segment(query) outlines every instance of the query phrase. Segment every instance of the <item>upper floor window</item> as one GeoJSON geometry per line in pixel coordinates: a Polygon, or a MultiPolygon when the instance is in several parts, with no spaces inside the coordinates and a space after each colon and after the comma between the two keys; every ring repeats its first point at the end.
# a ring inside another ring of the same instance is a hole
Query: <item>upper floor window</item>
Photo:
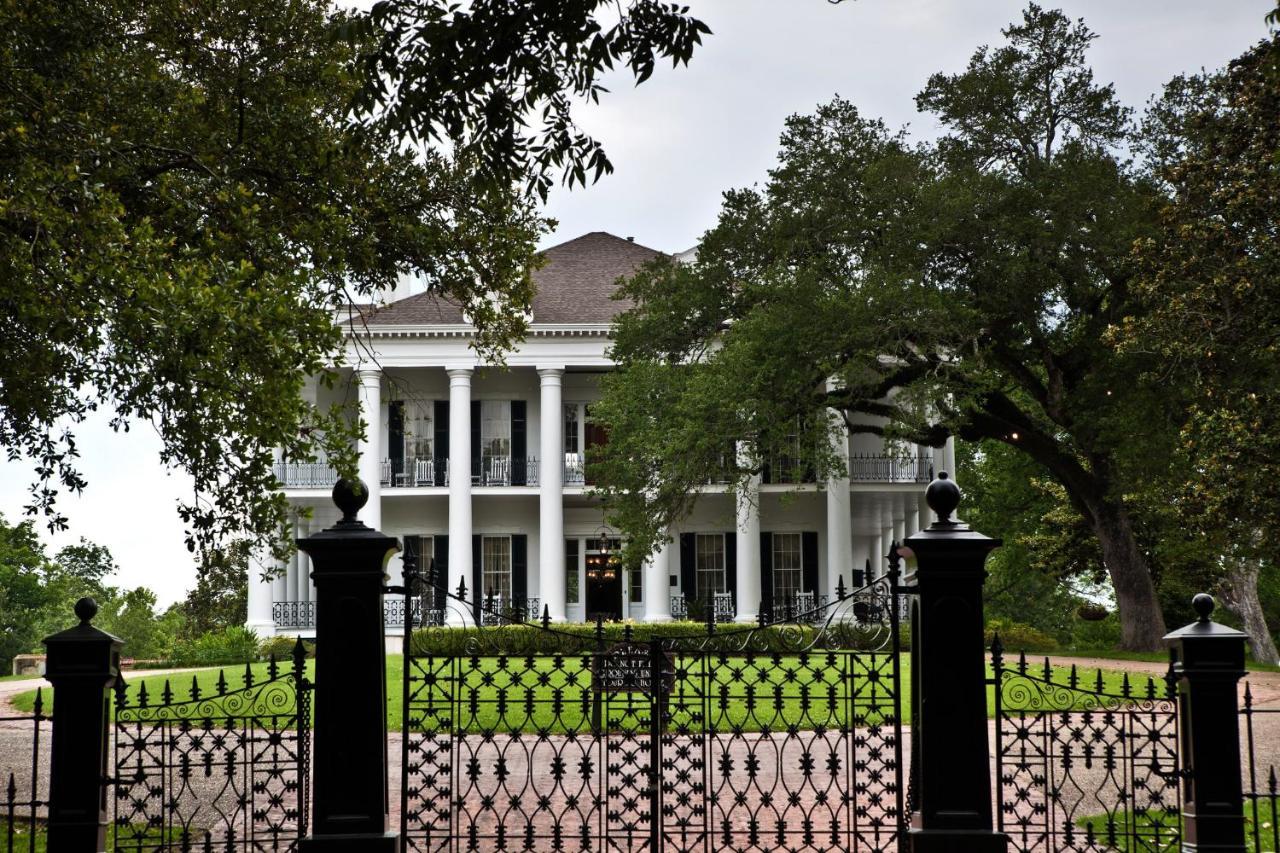
{"type": "Polygon", "coordinates": [[[511,405],[509,400],[483,400],[481,404],[481,452],[482,460],[487,471],[491,459],[507,459],[511,453],[511,405]]]}

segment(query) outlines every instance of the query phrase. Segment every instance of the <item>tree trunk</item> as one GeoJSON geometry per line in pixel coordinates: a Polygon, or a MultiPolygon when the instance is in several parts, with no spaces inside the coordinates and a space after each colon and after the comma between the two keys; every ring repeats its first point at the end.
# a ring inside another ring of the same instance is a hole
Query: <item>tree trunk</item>
{"type": "Polygon", "coordinates": [[[1257,584],[1259,569],[1256,563],[1244,559],[1229,558],[1229,570],[1219,590],[1225,604],[1242,620],[1244,632],[1248,635],[1254,661],[1272,664],[1280,664],[1280,657],[1269,628],[1257,592],[1257,584]]]}
{"type": "Polygon", "coordinates": [[[1121,626],[1121,648],[1134,651],[1160,651],[1164,649],[1165,622],[1148,566],[1138,546],[1132,526],[1125,510],[1107,498],[1092,503],[1090,521],[1101,547],[1104,563],[1115,591],[1121,626]]]}

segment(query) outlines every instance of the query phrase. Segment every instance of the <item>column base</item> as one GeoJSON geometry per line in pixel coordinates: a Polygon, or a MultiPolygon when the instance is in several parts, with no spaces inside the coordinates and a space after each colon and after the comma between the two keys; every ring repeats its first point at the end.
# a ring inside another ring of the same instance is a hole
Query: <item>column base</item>
{"type": "Polygon", "coordinates": [[[301,839],[299,846],[300,853],[366,853],[398,853],[400,848],[398,831],[379,834],[329,835],[311,836],[301,839]]]}
{"type": "Polygon", "coordinates": [[[673,621],[673,617],[669,614],[646,614],[643,618],[644,623],[665,623],[673,621]]]}
{"type": "Polygon", "coordinates": [[[246,624],[246,628],[254,633],[261,638],[269,638],[274,636],[277,632],[276,626],[273,621],[266,621],[264,622],[250,622],[246,624]]]}
{"type": "Polygon", "coordinates": [[[1008,839],[1005,834],[987,830],[936,830],[912,828],[907,831],[905,849],[911,853],[1008,853],[1008,839]]]}
{"type": "Polygon", "coordinates": [[[733,622],[739,624],[757,624],[759,620],[759,615],[756,613],[744,613],[735,615],[733,622]]]}

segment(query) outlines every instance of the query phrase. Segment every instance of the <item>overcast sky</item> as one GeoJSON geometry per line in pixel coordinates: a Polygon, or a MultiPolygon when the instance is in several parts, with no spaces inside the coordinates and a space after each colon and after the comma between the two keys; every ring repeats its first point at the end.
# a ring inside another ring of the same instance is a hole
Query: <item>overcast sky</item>
{"type": "MultiPolygon", "coordinates": [[[[909,125],[916,137],[930,137],[938,131],[932,118],[915,113],[913,98],[933,71],[960,72],[977,45],[999,43],[999,29],[1019,17],[1023,3],[1007,0],[848,0],[836,6],[822,0],[685,0],[714,30],[688,68],[660,70],[638,89],[624,75],[614,78],[601,106],[579,112],[581,126],[602,140],[617,171],[589,188],[554,192],[546,212],[560,222],[548,245],[601,229],[669,253],[687,249],[714,223],[723,190],[761,182],[774,160],[783,119],[790,114],[807,112],[839,93],[867,115],[883,117],[891,126],[909,125]]],[[[82,536],[109,547],[122,567],[117,584],[151,586],[163,605],[181,598],[194,581],[195,569],[185,549],[174,501],[191,490],[186,476],[164,472],[158,461],[159,440],[145,424],[126,435],[113,435],[102,416],[79,428],[82,468],[90,484],[82,497],[63,496],[60,505],[71,521],[70,532],[46,537],[52,550],[82,536]]],[[[1173,74],[1220,66],[1266,35],[1267,0],[1073,0],[1056,4],[1074,18],[1082,16],[1099,37],[1090,56],[1097,80],[1114,82],[1121,101],[1140,108],[1173,74]]],[[[11,523],[21,518],[32,473],[31,465],[0,462],[0,511],[11,523]]]]}

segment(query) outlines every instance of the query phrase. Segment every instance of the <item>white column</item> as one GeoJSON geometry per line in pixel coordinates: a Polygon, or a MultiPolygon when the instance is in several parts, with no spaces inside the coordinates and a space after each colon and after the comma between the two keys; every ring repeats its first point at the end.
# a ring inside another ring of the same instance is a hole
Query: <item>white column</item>
{"type": "MultiPolygon", "coordinates": [[[[297,569],[294,588],[296,600],[300,602],[310,602],[310,560],[306,554],[299,550],[296,555],[297,569]]],[[[294,533],[295,539],[304,538],[308,535],[308,528],[306,520],[299,516],[295,516],[294,525],[294,533]]]]}
{"type": "MultiPolygon", "coordinates": [[[[757,622],[762,595],[759,504],[760,496],[760,477],[754,474],[736,494],[736,536],[737,570],[736,621],[752,623],[757,622]]],[[[738,453],[741,462],[748,452],[743,444],[739,444],[738,453]]]]}
{"type": "Polygon", "coordinates": [[[540,384],[539,539],[539,595],[552,622],[563,622],[566,617],[566,607],[563,490],[563,424],[562,401],[563,367],[539,367],[540,384]]]}
{"type": "MultiPolygon", "coordinates": [[[[853,537],[853,569],[862,573],[862,585],[869,583],[872,578],[866,571],[868,563],[872,558],[873,543],[878,543],[878,537],[860,536],[853,537]]],[[[854,583],[854,576],[845,577],[846,591],[851,591],[861,585],[854,583]]],[[[871,568],[874,572],[874,562],[871,568]]],[[[831,594],[834,596],[834,589],[831,594]]]]}
{"type": "Polygon", "coordinates": [[[901,544],[907,537],[905,504],[910,495],[894,495],[893,524],[893,540],[901,544]]]}
{"type": "Polygon", "coordinates": [[[905,526],[907,537],[912,536],[920,530],[920,519],[918,499],[915,495],[905,495],[905,509],[906,513],[905,526]]]}
{"type": "Polygon", "coordinates": [[[288,583],[288,569],[290,560],[286,558],[283,562],[275,565],[271,586],[271,599],[273,603],[289,601],[290,597],[288,583]]]}
{"type": "Polygon", "coordinates": [[[263,579],[264,570],[269,569],[269,562],[256,555],[249,560],[247,616],[246,628],[257,633],[259,637],[269,637],[274,635],[275,629],[272,613],[272,581],[263,579]]]}
{"type": "Polygon", "coordinates": [[[365,438],[358,443],[359,465],[359,475],[369,489],[369,499],[358,517],[369,527],[376,530],[381,528],[381,465],[382,459],[380,409],[381,385],[382,375],[379,369],[363,368],[356,371],[359,380],[358,391],[359,415],[364,426],[365,438]]]}
{"type": "Polygon", "coordinates": [[[849,448],[848,433],[842,418],[837,413],[831,412],[834,422],[831,436],[837,459],[837,468],[827,482],[827,506],[826,591],[834,600],[839,577],[843,576],[847,590],[852,588],[852,570],[860,567],[852,564],[853,555],[851,532],[851,502],[849,472],[849,448]]]}
{"type": "Polygon", "coordinates": [[[645,562],[643,582],[644,622],[671,622],[670,604],[671,590],[669,585],[670,563],[669,557],[670,553],[669,543],[664,542],[645,562]]]}
{"type": "Polygon", "coordinates": [[[919,529],[923,530],[927,528],[937,519],[928,505],[924,490],[917,495],[917,509],[919,521],[919,529]]]}
{"type": "Polygon", "coordinates": [[[955,440],[954,435],[948,438],[943,449],[946,469],[951,479],[958,482],[957,470],[956,469],[955,440]]]}
{"type": "MultiPolygon", "coordinates": [[[[450,382],[449,452],[449,513],[448,518],[449,546],[448,550],[449,568],[448,590],[455,595],[461,581],[465,580],[469,600],[474,600],[480,591],[473,589],[472,556],[471,452],[470,441],[471,387],[472,367],[454,367],[447,370],[450,382]]],[[[470,607],[451,598],[446,614],[447,625],[466,625],[472,620],[470,607]]]]}

